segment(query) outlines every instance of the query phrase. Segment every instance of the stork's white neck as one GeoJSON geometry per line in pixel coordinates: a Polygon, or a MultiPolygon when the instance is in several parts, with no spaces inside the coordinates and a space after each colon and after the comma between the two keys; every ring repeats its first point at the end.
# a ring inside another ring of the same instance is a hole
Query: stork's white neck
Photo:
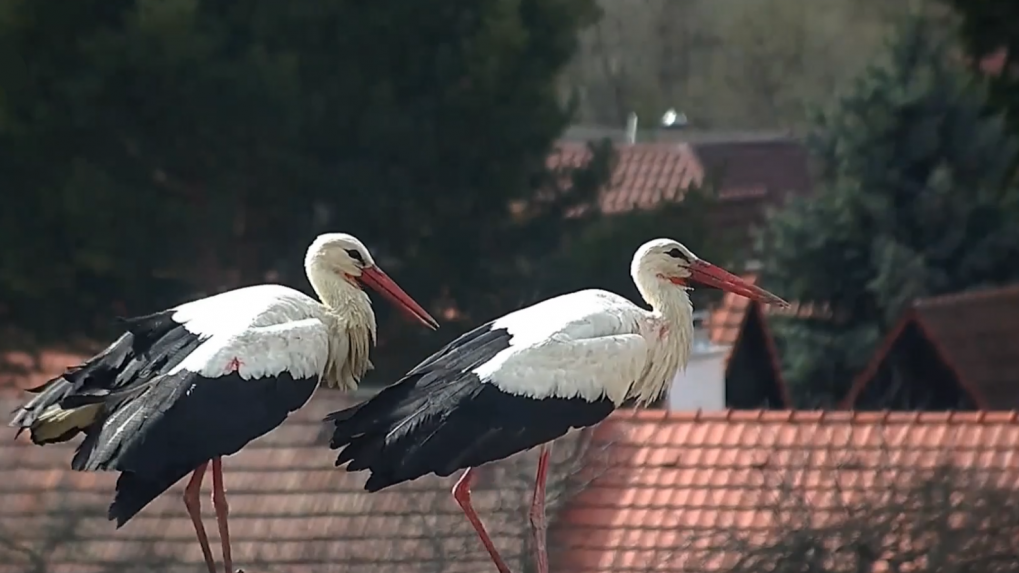
{"type": "Polygon", "coordinates": [[[340,313],[353,312],[357,315],[366,312],[372,314],[369,298],[359,286],[351,280],[347,280],[331,269],[325,268],[316,262],[312,262],[306,269],[308,278],[316,294],[323,304],[331,310],[340,313]]]}
{"type": "Polygon", "coordinates": [[[649,359],[640,380],[632,387],[629,397],[635,398],[639,404],[647,404],[656,400],[667,390],[677,371],[685,368],[690,357],[694,337],[693,308],[687,289],[660,277],[652,271],[644,268],[636,268],[632,274],[635,283],[643,298],[654,310],[653,319],[667,328],[667,336],[653,333],[649,359]]]}
{"type": "Polygon", "coordinates": [[[376,340],[376,323],[369,296],[352,280],[348,280],[316,258],[310,258],[306,263],[306,271],[309,281],[318,297],[333,318],[329,327],[336,337],[330,349],[330,362],[323,383],[328,387],[354,389],[361,378],[372,367],[369,357],[369,348],[376,340]],[[342,343],[346,348],[333,347],[342,343]]]}
{"type": "Polygon", "coordinates": [[[633,279],[644,300],[655,310],[674,323],[685,323],[690,324],[692,330],[693,307],[686,288],[671,283],[648,270],[642,268],[633,273],[633,279]]]}

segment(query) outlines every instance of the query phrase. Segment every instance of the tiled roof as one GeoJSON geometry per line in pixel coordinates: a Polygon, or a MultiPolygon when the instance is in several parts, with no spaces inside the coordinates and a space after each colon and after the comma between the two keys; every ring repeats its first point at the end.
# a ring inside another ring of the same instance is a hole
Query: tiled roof
{"type": "Polygon", "coordinates": [[[812,188],[807,150],[799,141],[791,138],[784,138],[767,141],[722,141],[695,144],[694,149],[704,171],[708,174],[718,171],[721,188],[725,193],[747,197],[767,194],[770,203],[780,203],[790,194],[799,195],[809,193],[812,188]]]}
{"type": "Polygon", "coordinates": [[[843,402],[844,407],[852,404],[855,398],[872,379],[895,342],[910,324],[916,324],[937,351],[940,357],[954,373],[961,387],[968,391],[979,406],[990,408],[1019,408],[1019,284],[1005,287],[971,291],[919,300],[904,315],[901,321],[888,335],[868,366],[855,381],[843,402]]]}
{"type": "MultiPolygon", "coordinates": [[[[295,573],[330,571],[386,573],[476,573],[489,570],[492,564],[450,494],[454,479],[425,478],[371,495],[361,489],[366,476],[334,469],[335,452],[328,449],[320,420],[326,413],[349,404],[350,399],[337,392],[320,391],[312,402],[284,425],[224,462],[235,561],[249,573],[276,571],[295,573]]],[[[24,573],[35,560],[47,563],[46,573],[96,573],[116,570],[194,573],[204,569],[201,553],[181,500],[181,482],[118,531],[105,517],[116,474],[79,473],[68,469],[72,446],[31,446],[24,437],[0,442],[0,573],[24,573]]],[[[533,451],[483,468],[474,490],[474,504],[510,563],[519,562],[535,463],[533,451]]],[[[585,434],[578,431],[554,449],[556,465],[550,472],[550,503],[553,509],[571,465],[576,463],[585,434]]],[[[213,511],[207,495],[202,498],[207,527],[216,556],[220,555],[213,511]]],[[[8,391],[0,394],[0,411],[11,411],[24,397],[8,391]]]]}
{"type": "MultiPolygon", "coordinates": [[[[680,201],[683,197],[683,192],[693,184],[699,183],[703,175],[689,145],[681,143],[643,143],[616,147],[617,161],[611,181],[600,197],[599,203],[603,213],[617,213],[637,209],[654,208],[664,201],[680,201]]],[[[551,168],[580,166],[590,159],[590,152],[586,145],[565,142],[560,144],[548,160],[551,168]]]]}
{"type": "MultiPolygon", "coordinates": [[[[604,213],[616,213],[636,209],[654,208],[663,201],[680,201],[686,189],[702,183],[706,174],[718,172],[720,176],[719,198],[726,202],[753,199],[760,200],[766,197],[769,204],[779,201],[789,192],[806,193],[811,189],[806,152],[800,143],[788,138],[767,140],[712,141],[707,143],[659,142],[616,146],[618,157],[612,181],[600,198],[600,207],[604,213]]],[[[547,162],[551,168],[580,166],[591,157],[586,145],[573,142],[561,142],[547,162]]],[[[760,209],[755,208],[751,214],[755,216],[760,209]]]]}
{"type": "MultiPolygon", "coordinates": [[[[714,413],[633,411],[616,413],[596,430],[589,461],[582,472],[589,485],[566,504],[553,530],[551,562],[558,573],[628,573],[726,570],[753,548],[769,548],[780,534],[790,535],[807,526],[820,527],[853,517],[854,508],[865,506],[886,508],[897,519],[919,509],[911,505],[894,506],[923,479],[937,479],[943,463],[971,472],[982,484],[1015,489],[1019,476],[1019,422],[1015,413],[895,413],[726,411],[714,413]]],[[[998,532],[1003,539],[1015,539],[1019,526],[1013,519],[1009,531],[998,532]]],[[[780,564],[759,568],[743,566],[743,571],[775,571],[780,564]]],[[[906,528],[887,534],[898,540],[909,533],[906,528]]],[[[875,530],[887,524],[875,522],[864,525],[875,530]]],[[[787,566],[781,571],[812,570],[787,566]]],[[[877,558],[888,557],[880,549],[877,558]]]]}
{"type": "MultiPolygon", "coordinates": [[[[711,311],[707,325],[710,339],[713,343],[721,345],[733,345],[738,341],[750,303],[750,299],[725,291],[719,304],[711,311]]],[[[743,274],[741,278],[751,284],[755,284],[757,280],[757,274],[743,274]]]]}

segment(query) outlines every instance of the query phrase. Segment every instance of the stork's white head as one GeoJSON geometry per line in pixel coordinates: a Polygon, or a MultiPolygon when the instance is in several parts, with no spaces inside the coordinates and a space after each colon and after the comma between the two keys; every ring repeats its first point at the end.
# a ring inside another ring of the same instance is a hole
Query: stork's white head
{"type": "Polygon", "coordinates": [[[631,264],[631,272],[638,285],[656,282],[656,290],[667,288],[690,289],[692,282],[734,293],[759,302],[788,307],[788,303],[775,295],[742,279],[723,269],[699,258],[683,245],[677,241],[665,238],[659,238],[647,242],[638,249],[631,264]]]}
{"type": "Polygon", "coordinates": [[[357,288],[362,284],[368,286],[389,300],[407,316],[433,329],[438,328],[438,323],[400,287],[380,269],[363,243],[352,235],[344,233],[329,233],[318,236],[313,242],[306,253],[305,264],[309,277],[321,296],[321,286],[316,284],[316,278],[326,274],[341,278],[344,282],[357,288]]]}
{"type": "Polygon", "coordinates": [[[357,278],[361,276],[365,268],[375,266],[375,263],[368,250],[362,242],[352,235],[344,233],[328,233],[320,235],[313,241],[306,254],[306,267],[314,264],[323,265],[339,274],[353,278],[357,278]]]}

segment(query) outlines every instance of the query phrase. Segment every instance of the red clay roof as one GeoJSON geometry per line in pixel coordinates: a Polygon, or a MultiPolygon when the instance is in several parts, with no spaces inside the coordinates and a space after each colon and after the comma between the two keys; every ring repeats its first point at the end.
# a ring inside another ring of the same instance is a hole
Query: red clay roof
{"type": "Polygon", "coordinates": [[[959,293],[919,300],[905,313],[897,326],[889,333],[865,370],[857,378],[841,405],[849,408],[863,389],[872,380],[894,344],[909,324],[917,324],[943,360],[954,373],[961,387],[970,394],[976,404],[983,408],[1019,408],[1019,285],[959,293]]]}
{"type": "MultiPolygon", "coordinates": [[[[782,200],[788,192],[805,193],[811,189],[805,149],[796,141],[784,138],[771,141],[742,141],[699,143],[669,142],[640,143],[617,146],[617,164],[611,182],[600,198],[600,207],[604,213],[617,213],[635,209],[652,209],[663,201],[681,201],[685,190],[704,181],[705,176],[717,171],[720,177],[719,198],[725,201],[760,200],[766,197],[769,204],[782,200]]],[[[549,168],[580,166],[591,157],[586,145],[574,142],[561,142],[548,161],[549,168]]],[[[761,209],[753,208],[750,213],[734,213],[741,222],[747,216],[756,217],[761,209]]]]}
{"type": "MultiPolygon", "coordinates": [[[[224,461],[235,561],[249,573],[276,571],[303,573],[340,570],[353,573],[397,573],[422,572],[477,573],[491,568],[488,558],[450,494],[454,479],[426,478],[371,495],[361,489],[366,476],[334,469],[335,452],[327,448],[320,419],[328,412],[352,403],[338,392],[322,391],[302,410],[280,428],[224,461]]],[[[181,501],[182,484],[178,484],[119,531],[104,518],[116,477],[114,473],[80,473],[68,469],[73,446],[31,446],[24,437],[0,441],[0,569],[0,573],[24,573],[35,558],[48,564],[47,573],[98,573],[129,565],[148,571],[192,573],[204,569],[201,554],[181,501]]],[[[532,452],[483,468],[473,496],[476,507],[511,564],[519,562],[535,462],[532,452]]],[[[550,470],[552,504],[570,464],[576,462],[584,433],[577,433],[554,450],[559,467],[550,470]]],[[[214,515],[207,495],[202,497],[206,526],[218,557],[219,551],[214,515]]],[[[0,393],[0,410],[11,411],[24,397],[8,391],[0,393]]]]}
{"type": "Polygon", "coordinates": [[[821,523],[844,514],[845,508],[866,498],[879,500],[890,491],[901,491],[945,462],[972,469],[999,486],[1015,488],[1019,475],[1019,420],[1017,413],[893,413],[734,411],[707,413],[619,412],[598,428],[589,453],[601,456],[588,462],[583,473],[589,484],[564,507],[553,530],[552,566],[559,573],[627,573],[723,570],[738,557],[730,543],[744,539],[768,540],[776,533],[774,517],[778,515],[821,523]],[[779,492],[789,487],[796,494],[782,507],[779,492]]]}
{"type": "MultiPolygon", "coordinates": [[[[689,145],[680,143],[643,143],[617,147],[617,162],[611,181],[601,195],[599,202],[602,212],[611,214],[637,209],[654,208],[663,201],[680,201],[684,191],[692,185],[699,184],[703,175],[700,166],[689,145]]],[[[550,168],[581,166],[591,158],[590,150],[583,144],[566,142],[560,144],[550,157],[548,163],[550,168]]]]}
{"type": "MultiPolygon", "coordinates": [[[[709,335],[713,343],[725,345],[736,343],[741,335],[741,330],[745,322],[748,310],[752,308],[749,299],[735,294],[725,293],[720,302],[711,312],[708,322],[709,335]]],[[[792,301],[787,309],[769,305],[755,305],[766,316],[788,316],[800,318],[812,318],[827,319],[834,315],[827,305],[792,301]]],[[[740,277],[754,285],[758,280],[758,273],[748,273],[740,277]]]]}
{"type": "MultiPolygon", "coordinates": [[[[733,345],[737,342],[746,319],[747,311],[750,305],[750,299],[725,291],[720,302],[711,312],[707,324],[710,339],[713,343],[721,345],[733,345]]],[[[756,274],[752,273],[740,276],[751,284],[755,284],[758,278],[756,274]]]]}

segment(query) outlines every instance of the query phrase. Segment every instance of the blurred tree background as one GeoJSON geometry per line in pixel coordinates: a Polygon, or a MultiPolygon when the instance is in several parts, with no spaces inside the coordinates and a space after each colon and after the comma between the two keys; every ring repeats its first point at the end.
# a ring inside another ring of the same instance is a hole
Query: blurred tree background
{"type": "Polygon", "coordinates": [[[988,113],[985,81],[969,73],[959,61],[957,45],[944,18],[921,13],[901,20],[884,53],[884,58],[863,73],[852,89],[817,117],[809,144],[820,165],[818,196],[796,201],[774,215],[765,238],[768,287],[794,301],[827,303],[833,315],[776,319],[775,331],[781,345],[786,376],[802,406],[828,406],[841,397],[908,304],[917,298],[1003,283],[1019,278],[1019,187],[1011,184],[1018,147],[1000,113],[988,113]]]}
{"type": "Polygon", "coordinates": [[[1019,65],[1019,2],[1007,0],[944,0],[961,18],[960,32],[972,66],[979,72],[989,72],[990,92],[990,102],[996,109],[1006,112],[1012,133],[1019,133],[1019,74],[1014,72],[1019,65]]]}
{"type": "MultiPolygon", "coordinates": [[[[8,328],[0,344],[25,349],[113,335],[113,316],[143,313],[229,288],[271,280],[309,290],[301,265],[306,244],[319,232],[342,230],[362,237],[380,263],[409,292],[437,313],[451,312],[438,336],[407,326],[380,303],[380,373],[390,376],[468,327],[554,291],[595,283],[610,273],[624,283],[632,250],[655,229],[638,216],[639,235],[589,244],[587,226],[608,229],[596,216],[565,217],[566,210],[590,202],[607,177],[613,150],[602,146],[587,167],[551,174],[545,163],[552,144],[574,115],[557,91],[557,78],[576,51],[578,32],[599,18],[595,0],[435,0],[415,2],[152,0],[0,1],[0,241],[0,318],[8,328]],[[527,207],[520,216],[509,216],[509,204],[522,201],[527,207]],[[584,252],[575,266],[569,253],[584,252]],[[619,255],[604,258],[603,247],[619,255]]],[[[658,226],[665,234],[682,215],[671,214],[658,226]]]]}
{"type": "Polygon", "coordinates": [[[820,196],[780,212],[766,238],[765,276],[785,298],[829,302],[837,320],[779,320],[787,374],[808,402],[835,398],[910,298],[1013,279],[1019,123],[1019,73],[984,74],[987,58],[999,54],[1003,71],[1019,62],[1019,5],[1009,0],[831,0],[815,4],[798,0],[644,0],[634,3],[605,0],[423,0],[413,3],[310,0],[299,3],[208,0],[0,1],[0,323],[0,347],[34,349],[57,343],[103,340],[114,333],[111,317],[145,312],[237,286],[275,280],[308,291],[300,262],[312,236],[341,229],[363,238],[384,268],[445,323],[438,335],[408,325],[380,303],[379,379],[387,379],[466,328],[540,298],[580,288],[601,287],[636,297],[626,269],[635,246],[653,236],[675,236],[707,259],[733,262],[733,251],[704,215],[714,198],[711,184],[678,205],[609,216],[587,208],[609,177],[616,156],[610,144],[595,145],[586,167],[549,169],[549,150],[570,123],[621,125],[630,111],[653,117],[674,106],[698,129],[783,129],[806,135],[820,170],[820,196]]]}

